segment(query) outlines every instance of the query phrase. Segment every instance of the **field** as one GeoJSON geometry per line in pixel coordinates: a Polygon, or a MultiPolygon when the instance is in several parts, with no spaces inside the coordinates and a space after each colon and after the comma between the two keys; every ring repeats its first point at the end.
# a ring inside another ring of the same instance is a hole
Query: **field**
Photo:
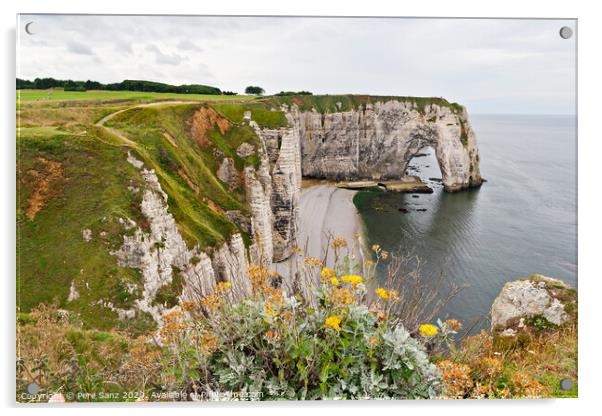
{"type": "Polygon", "coordinates": [[[247,100],[253,100],[252,96],[211,95],[191,94],[161,93],[152,92],[122,91],[91,90],[83,92],[73,91],[64,91],[61,89],[52,89],[48,90],[17,90],[17,102],[36,102],[59,101],[86,100],[97,100],[101,101],[120,100],[152,101],[167,100],[188,100],[211,101],[217,101],[224,100],[228,101],[247,100]]]}

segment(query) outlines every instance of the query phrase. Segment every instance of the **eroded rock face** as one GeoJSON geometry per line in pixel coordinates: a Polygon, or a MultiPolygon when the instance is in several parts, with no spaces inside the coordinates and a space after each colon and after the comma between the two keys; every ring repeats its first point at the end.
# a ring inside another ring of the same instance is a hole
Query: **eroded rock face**
{"type": "Polygon", "coordinates": [[[234,161],[232,158],[227,157],[223,159],[221,164],[217,171],[217,175],[219,179],[226,183],[231,187],[236,186],[239,180],[239,175],[236,169],[234,161]]]}
{"type": "Polygon", "coordinates": [[[272,245],[272,261],[279,262],[289,258],[296,243],[298,210],[302,176],[336,180],[387,180],[404,178],[410,159],[426,146],[433,146],[443,175],[443,185],[448,192],[481,185],[478,150],[474,133],[469,124],[465,109],[460,114],[445,106],[429,105],[419,112],[413,102],[392,100],[372,104],[351,111],[322,114],[315,111],[301,112],[297,106],[282,106],[289,123],[289,127],[273,129],[259,127],[253,120],[250,112],[245,113],[244,118],[255,130],[262,143],[261,155],[267,155],[269,176],[262,181],[264,189],[269,182],[271,190],[270,197],[271,214],[261,212],[260,205],[265,207],[265,201],[258,203],[261,192],[256,192],[247,185],[247,196],[251,195],[256,226],[254,230],[263,230],[261,239],[265,240],[267,217],[271,215],[273,224],[272,245]]]}
{"type": "Polygon", "coordinates": [[[427,105],[423,112],[418,110],[413,102],[392,100],[368,105],[351,111],[322,114],[315,111],[301,112],[294,106],[289,111],[300,134],[303,176],[335,180],[359,180],[363,179],[382,180],[403,178],[410,159],[424,146],[434,147],[442,173],[444,186],[447,191],[454,191],[481,184],[478,150],[474,133],[468,121],[466,111],[456,114],[449,106],[427,105]]]}
{"type": "Polygon", "coordinates": [[[271,206],[270,204],[272,192],[272,181],[269,172],[269,165],[266,157],[263,154],[260,160],[260,164],[257,170],[251,166],[247,166],[244,171],[246,196],[251,212],[251,236],[254,242],[252,246],[251,254],[253,263],[260,264],[268,267],[271,265],[274,254],[272,233],[273,227],[273,219],[271,206]]]}
{"type": "Polygon", "coordinates": [[[161,188],[158,178],[153,170],[146,169],[143,163],[128,152],[128,161],[138,169],[145,181],[141,209],[149,224],[150,231],[144,231],[131,220],[127,221],[128,227],[135,230],[123,236],[123,245],[113,254],[117,256],[119,266],[140,269],[144,279],[141,299],[136,300],[135,309],[118,311],[121,318],[133,316],[136,309],[150,313],[160,326],[163,314],[177,307],[169,308],[153,302],[158,290],[173,281],[175,267],[179,270],[182,276],[184,289],[180,300],[197,300],[203,296],[211,294],[217,281],[228,281],[232,283],[232,292],[235,299],[240,299],[250,293],[250,283],[247,272],[248,267],[246,251],[240,234],[234,234],[229,241],[216,250],[212,259],[196,245],[192,250],[188,248],[178,229],[174,218],[168,210],[167,195],[161,188]]]}
{"type": "Polygon", "coordinates": [[[502,290],[494,302],[491,309],[492,329],[504,327],[523,318],[542,316],[555,325],[559,325],[570,319],[570,315],[566,309],[567,304],[574,301],[571,296],[566,296],[570,289],[565,283],[560,280],[538,275],[534,275],[527,279],[506,283],[502,290]]]}

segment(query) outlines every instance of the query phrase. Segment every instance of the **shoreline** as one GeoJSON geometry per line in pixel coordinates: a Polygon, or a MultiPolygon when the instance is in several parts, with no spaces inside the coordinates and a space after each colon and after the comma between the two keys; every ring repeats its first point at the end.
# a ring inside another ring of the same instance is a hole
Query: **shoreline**
{"type": "MultiPolygon", "coordinates": [[[[359,191],[339,188],[333,185],[326,185],[321,184],[303,188],[299,203],[299,220],[298,245],[301,249],[301,256],[312,256],[324,260],[328,245],[332,241],[329,236],[333,238],[340,237],[345,238],[349,246],[350,253],[356,256],[356,262],[362,267],[364,259],[364,226],[359,213],[353,201],[354,196],[359,191]],[[356,243],[355,233],[359,233],[359,238],[356,243]]],[[[293,273],[297,254],[293,254],[290,258],[282,262],[272,264],[274,270],[286,278],[293,273]]],[[[326,268],[333,265],[332,252],[330,257],[326,258],[326,268]]]]}

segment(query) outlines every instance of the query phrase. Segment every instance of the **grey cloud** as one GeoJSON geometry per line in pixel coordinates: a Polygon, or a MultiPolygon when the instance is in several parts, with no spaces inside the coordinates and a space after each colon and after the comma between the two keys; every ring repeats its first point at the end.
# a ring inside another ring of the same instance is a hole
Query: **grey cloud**
{"type": "Polygon", "coordinates": [[[567,42],[559,37],[558,30],[561,25],[575,26],[575,21],[541,20],[452,19],[266,18],[155,16],[106,16],[30,15],[22,18],[35,21],[42,36],[22,37],[18,59],[18,75],[22,77],[51,76],[70,79],[95,79],[106,83],[127,79],[149,79],[176,84],[191,83],[211,83],[225,90],[243,91],[246,85],[259,84],[271,93],[283,90],[310,90],[316,93],[359,93],[389,95],[441,96],[465,104],[470,112],[492,112],[553,113],[572,112],[575,98],[575,37],[567,42]],[[82,59],[91,55],[102,61],[103,65],[82,65],[82,59]],[[33,38],[44,39],[45,45],[33,42],[33,38]]]}
{"type": "Polygon", "coordinates": [[[179,50],[183,50],[201,52],[203,49],[199,47],[199,46],[187,39],[185,39],[180,41],[177,46],[179,50]]]}
{"type": "Polygon", "coordinates": [[[66,45],[69,52],[80,55],[94,55],[94,53],[90,47],[76,41],[68,41],[66,45]]]}
{"type": "Polygon", "coordinates": [[[161,64],[174,65],[178,65],[184,61],[188,60],[188,57],[179,55],[175,53],[170,54],[166,54],[161,51],[155,44],[145,46],[145,50],[154,54],[157,63],[161,64]]]}

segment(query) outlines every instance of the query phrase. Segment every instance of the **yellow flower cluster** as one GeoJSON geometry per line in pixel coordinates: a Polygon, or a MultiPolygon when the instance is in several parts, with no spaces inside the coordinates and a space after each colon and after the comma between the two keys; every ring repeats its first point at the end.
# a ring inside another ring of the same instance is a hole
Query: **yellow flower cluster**
{"type": "Polygon", "coordinates": [[[356,299],[351,292],[347,289],[335,287],[326,293],[326,298],[332,303],[336,305],[350,305],[354,303],[356,299]]]}
{"type": "Polygon", "coordinates": [[[325,321],[324,323],[325,327],[333,329],[337,331],[340,331],[341,327],[340,326],[342,319],[341,317],[336,316],[332,315],[334,316],[329,316],[325,321]]]}
{"type": "Polygon", "coordinates": [[[374,336],[372,336],[368,338],[368,345],[372,348],[376,347],[378,344],[378,338],[374,336]]]}
{"type": "Polygon", "coordinates": [[[375,293],[382,299],[387,300],[389,299],[389,295],[387,291],[384,289],[380,287],[376,289],[375,288],[375,293]]]}
{"type": "Polygon", "coordinates": [[[249,274],[252,286],[254,293],[258,293],[266,287],[271,286],[271,280],[277,277],[277,272],[271,272],[262,266],[255,265],[251,265],[248,269],[249,274]]]}
{"type": "Polygon", "coordinates": [[[395,301],[399,300],[399,296],[397,291],[393,289],[392,289],[388,291],[385,289],[380,287],[376,289],[375,288],[375,292],[381,299],[386,300],[395,301]]]}
{"type": "Polygon", "coordinates": [[[156,367],[158,363],[158,359],[160,355],[160,350],[150,348],[150,344],[142,337],[139,337],[136,341],[136,345],[129,351],[131,359],[129,362],[129,367],[137,369],[143,367],[147,369],[156,367]]]}
{"type": "Polygon", "coordinates": [[[232,287],[232,283],[230,282],[218,282],[214,289],[215,293],[219,295],[225,293],[228,289],[232,287]]]}
{"type": "Polygon", "coordinates": [[[173,342],[177,340],[181,333],[183,333],[186,329],[186,325],[179,320],[183,317],[183,312],[176,310],[171,312],[164,315],[161,319],[163,321],[163,325],[160,331],[160,335],[163,340],[167,342],[173,342]]]}
{"type": "Polygon", "coordinates": [[[323,282],[325,282],[334,277],[335,277],[335,272],[332,270],[326,267],[324,267],[321,272],[320,275],[322,279],[323,282]]]}
{"type": "Polygon", "coordinates": [[[352,284],[354,286],[363,283],[363,279],[361,276],[355,275],[345,275],[341,277],[341,279],[343,282],[352,284]]]}
{"type": "Polygon", "coordinates": [[[519,372],[512,377],[511,381],[514,385],[515,390],[515,394],[521,396],[528,398],[540,398],[545,396],[545,388],[537,381],[528,375],[524,373],[519,372]]]}
{"type": "Polygon", "coordinates": [[[264,288],[265,302],[265,308],[267,316],[274,316],[278,314],[280,310],[284,307],[284,297],[282,291],[279,289],[270,287],[264,288]]]}
{"type": "Polygon", "coordinates": [[[209,355],[217,349],[219,345],[219,338],[213,334],[208,332],[204,332],[201,336],[197,338],[199,345],[199,350],[202,354],[209,355]]]}
{"type": "Polygon", "coordinates": [[[500,359],[496,357],[490,358],[492,357],[484,357],[480,362],[480,367],[484,375],[489,377],[493,377],[501,374],[502,370],[502,363],[500,359]]]}
{"type": "Polygon", "coordinates": [[[438,329],[436,326],[429,324],[424,324],[419,327],[419,331],[422,337],[433,337],[438,334],[438,329]]]}
{"type": "Polygon", "coordinates": [[[445,323],[446,327],[454,331],[457,331],[461,329],[463,325],[462,324],[461,322],[455,319],[449,319],[445,321],[445,323]]]}
{"type": "Polygon", "coordinates": [[[348,246],[348,244],[347,240],[341,237],[336,237],[331,244],[331,247],[334,249],[343,248],[348,246]]]}
{"type": "Polygon", "coordinates": [[[305,258],[304,261],[305,266],[312,267],[321,267],[323,266],[323,262],[318,258],[313,256],[309,256],[305,258]]]}

